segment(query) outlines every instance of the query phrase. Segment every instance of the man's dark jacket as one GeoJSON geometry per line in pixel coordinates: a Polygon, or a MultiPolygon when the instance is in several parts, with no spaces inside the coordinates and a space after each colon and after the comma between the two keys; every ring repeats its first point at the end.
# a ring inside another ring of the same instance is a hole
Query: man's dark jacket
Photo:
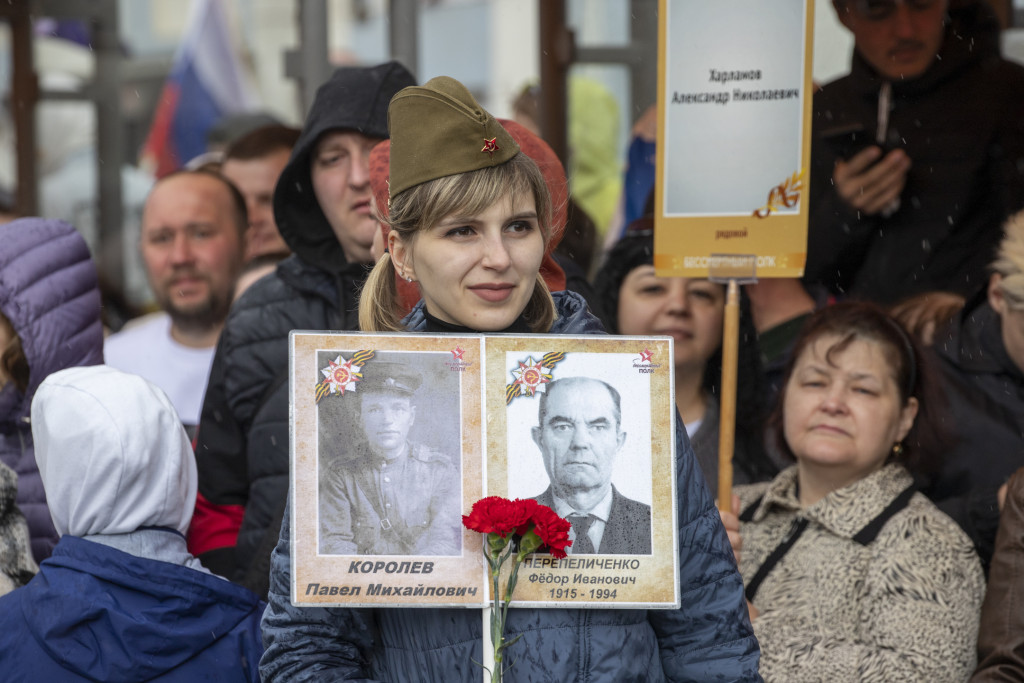
{"type": "Polygon", "coordinates": [[[1014,471],[1024,466],[1024,372],[1014,364],[1003,345],[1000,316],[991,308],[983,290],[965,308],[959,317],[946,329],[936,334],[935,347],[940,359],[945,396],[948,402],[951,438],[943,455],[940,473],[922,489],[945,512],[958,522],[974,542],[985,566],[992,555],[999,517],[996,495],[998,489],[1014,471]]]}
{"type": "Polygon", "coordinates": [[[969,296],[983,284],[1005,219],[1024,206],[1024,68],[999,57],[999,24],[985,1],[976,0],[952,9],[939,57],[919,79],[893,82],[887,146],[904,149],[912,162],[898,210],[889,217],[863,215],[849,208],[837,195],[831,177],[840,152],[822,137],[827,131],[859,123],[870,141],[878,130],[879,98],[884,80],[856,53],[849,75],[823,86],[814,97],[814,109],[808,257],[805,279],[811,283],[821,282],[835,293],[889,303],[923,291],[946,290],[969,296]]]}
{"type": "Polygon", "coordinates": [[[352,130],[372,138],[387,138],[387,106],[394,92],[415,83],[408,71],[394,61],[371,69],[341,68],[319,89],[298,142],[274,192],[274,215],[282,236],[294,253],[271,274],[254,283],[232,308],[217,346],[197,435],[196,454],[199,477],[199,497],[189,536],[189,549],[210,568],[265,595],[270,552],[276,542],[288,488],[289,463],[288,336],[291,330],[357,330],[358,292],[368,272],[366,265],[349,262],[314,194],[310,174],[310,162],[317,140],[331,130],[352,130]]]}
{"type": "MultiPolygon", "coordinates": [[[[596,549],[596,554],[628,554],[647,555],[651,554],[651,510],[648,505],[625,497],[612,486],[612,504],[602,537],[600,547],[596,549]]],[[[550,486],[540,495],[536,497],[537,502],[555,510],[555,502],[550,486]]]]}

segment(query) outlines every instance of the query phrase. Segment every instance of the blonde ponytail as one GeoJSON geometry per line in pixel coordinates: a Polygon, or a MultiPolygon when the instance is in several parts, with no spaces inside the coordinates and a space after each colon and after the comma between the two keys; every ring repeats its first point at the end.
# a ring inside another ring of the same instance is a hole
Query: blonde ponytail
{"type": "Polygon", "coordinates": [[[542,274],[538,271],[533,292],[523,312],[524,317],[532,332],[540,334],[549,332],[557,316],[556,310],[552,295],[542,274]]]}
{"type": "Polygon", "coordinates": [[[359,328],[365,332],[396,332],[404,329],[400,324],[402,315],[392,262],[389,253],[385,252],[377,262],[368,276],[360,293],[358,310],[359,328]]]}

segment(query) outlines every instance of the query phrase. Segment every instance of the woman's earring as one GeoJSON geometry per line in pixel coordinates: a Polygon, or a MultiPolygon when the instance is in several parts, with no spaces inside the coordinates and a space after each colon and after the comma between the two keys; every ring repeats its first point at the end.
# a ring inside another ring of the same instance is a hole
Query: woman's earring
{"type": "Polygon", "coordinates": [[[892,449],[892,453],[894,457],[898,457],[902,455],[904,451],[904,447],[902,442],[896,442],[892,449]]]}

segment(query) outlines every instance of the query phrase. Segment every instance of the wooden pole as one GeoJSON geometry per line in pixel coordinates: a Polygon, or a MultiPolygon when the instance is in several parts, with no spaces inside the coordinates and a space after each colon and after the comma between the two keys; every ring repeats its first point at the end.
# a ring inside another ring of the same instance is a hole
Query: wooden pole
{"type": "Polygon", "coordinates": [[[562,162],[568,169],[568,139],[567,128],[568,112],[567,86],[568,72],[573,60],[574,45],[572,32],[566,28],[566,0],[538,0],[539,16],[541,119],[540,123],[542,136],[562,162]]]}
{"type": "Polygon", "coordinates": [[[17,183],[15,193],[15,213],[24,216],[38,215],[38,183],[36,159],[36,107],[39,99],[38,82],[34,67],[32,25],[29,2],[19,2],[8,7],[4,13],[9,21],[11,33],[11,50],[13,70],[11,81],[11,115],[14,123],[17,173],[17,183]]]}
{"type": "Polygon", "coordinates": [[[739,298],[739,285],[734,277],[728,281],[724,320],[724,326],[722,346],[722,372],[720,404],[718,490],[718,501],[719,509],[725,512],[732,512],[733,457],[735,438],[735,423],[738,364],[739,322],[740,307],[739,298]]]}

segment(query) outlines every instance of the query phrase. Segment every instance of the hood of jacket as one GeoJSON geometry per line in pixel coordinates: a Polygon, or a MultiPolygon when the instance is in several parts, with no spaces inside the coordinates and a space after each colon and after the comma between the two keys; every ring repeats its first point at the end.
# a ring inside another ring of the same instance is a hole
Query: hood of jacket
{"type": "Polygon", "coordinates": [[[191,445],[172,404],[161,390],[143,378],[105,366],[69,368],[49,376],[39,387],[32,403],[32,429],[36,458],[54,525],[60,535],[82,536],[124,534],[146,527],[162,527],[187,532],[197,493],[197,470],[191,445]]]}
{"type": "MultiPolygon", "coordinates": [[[[551,292],[555,303],[556,317],[548,334],[604,334],[605,330],[598,318],[591,314],[583,297],[577,293],[567,290],[551,292]]],[[[424,311],[424,302],[420,300],[403,322],[407,330],[413,332],[422,332],[426,330],[427,320],[424,311]]]]}
{"type": "MultiPolygon", "coordinates": [[[[918,93],[929,92],[981,60],[998,58],[1000,54],[999,42],[1000,26],[993,9],[983,0],[970,0],[966,2],[952,2],[947,15],[945,35],[937,58],[923,75],[917,78],[904,81],[894,81],[892,85],[895,96],[913,96],[918,93]]],[[[851,75],[865,97],[876,97],[884,79],[855,49],[851,67],[851,75]]]]}
{"type": "Polygon", "coordinates": [[[0,391],[0,426],[21,421],[29,416],[31,399],[42,380],[51,373],[68,367],[102,364],[103,331],[100,317],[101,305],[96,270],[85,242],[74,227],[61,221],[37,218],[24,218],[0,226],[0,311],[9,321],[20,339],[30,370],[28,388],[22,395],[10,381],[0,391]]]}
{"type": "Polygon", "coordinates": [[[344,252],[313,191],[310,169],[312,154],[316,144],[325,132],[337,130],[351,130],[371,138],[388,139],[387,110],[392,96],[404,87],[416,85],[412,74],[400,64],[392,61],[375,67],[343,67],[336,70],[330,79],[319,87],[298,141],[294,147],[289,161],[280,176],[275,190],[273,202],[275,219],[281,235],[292,251],[311,264],[330,272],[339,272],[347,262],[344,252]]]}
{"type": "MultiPolygon", "coordinates": [[[[92,681],[147,681],[173,670],[205,652],[224,638],[240,635],[242,642],[258,643],[258,621],[263,605],[254,594],[221,578],[168,563],[144,559],[68,535],[60,540],[51,557],[41,565],[39,575],[21,590],[20,603],[27,630],[47,655],[66,669],[92,681]]],[[[224,655],[234,650],[241,668],[246,656],[237,648],[218,648],[217,662],[224,662],[224,655]]]]}

